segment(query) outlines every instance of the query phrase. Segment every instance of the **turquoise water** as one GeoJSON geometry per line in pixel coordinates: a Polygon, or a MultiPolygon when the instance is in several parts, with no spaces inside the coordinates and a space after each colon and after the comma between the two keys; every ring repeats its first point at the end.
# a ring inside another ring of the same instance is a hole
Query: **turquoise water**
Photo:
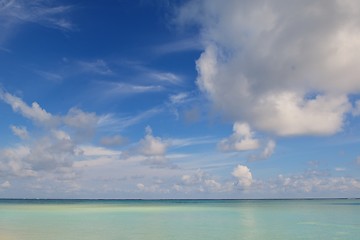
{"type": "Polygon", "coordinates": [[[136,240],[193,240],[214,240],[247,239],[251,240],[270,239],[360,239],[360,200],[344,200],[331,200],[164,200],[152,201],[130,200],[91,200],[0,200],[0,240],[7,240],[136,240]]]}

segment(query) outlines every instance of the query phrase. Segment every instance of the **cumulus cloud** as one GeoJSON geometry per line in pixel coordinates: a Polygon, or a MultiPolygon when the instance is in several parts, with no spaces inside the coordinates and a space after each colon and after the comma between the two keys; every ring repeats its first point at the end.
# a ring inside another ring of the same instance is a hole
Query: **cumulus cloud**
{"type": "Polygon", "coordinates": [[[251,186],[251,185],[253,181],[252,174],[247,166],[241,165],[237,165],[239,166],[236,166],[232,173],[233,176],[238,180],[237,184],[243,188],[245,189],[251,186]]]}
{"type": "Polygon", "coordinates": [[[38,140],[31,146],[29,154],[25,157],[25,161],[31,164],[32,169],[36,171],[41,170],[54,170],[58,168],[70,168],[75,160],[75,156],[77,152],[75,149],[76,146],[69,135],[63,131],[57,130],[53,130],[51,134],[38,140]]]}
{"type": "Polygon", "coordinates": [[[27,139],[29,137],[28,132],[26,128],[27,127],[21,126],[17,126],[11,125],[10,127],[14,134],[22,139],[27,139]]]}
{"type": "Polygon", "coordinates": [[[216,0],[191,0],[179,10],[178,22],[182,24],[193,23],[199,25],[204,51],[196,63],[198,74],[197,82],[200,88],[225,115],[235,121],[250,122],[252,127],[279,135],[328,135],[341,131],[346,115],[352,109],[348,95],[360,93],[359,69],[356,63],[360,61],[360,30],[359,17],[360,2],[356,0],[340,1],[333,0],[327,1],[322,0],[293,2],[284,0],[268,1],[244,1],[230,0],[225,2],[216,0]]]}
{"type": "Polygon", "coordinates": [[[145,185],[141,183],[139,183],[136,185],[137,189],[142,190],[146,189],[145,188],[145,185]]]}
{"type": "Polygon", "coordinates": [[[249,157],[249,161],[253,161],[262,160],[266,159],[273,155],[274,152],[276,147],[276,142],[272,140],[269,140],[266,144],[265,146],[259,154],[252,155],[249,157]]]}
{"type": "Polygon", "coordinates": [[[41,178],[49,174],[56,178],[66,179],[74,177],[75,173],[72,167],[75,160],[79,159],[80,152],[76,150],[77,146],[66,132],[59,130],[52,130],[47,134],[37,139],[33,139],[27,144],[23,144],[3,149],[0,152],[0,158],[2,162],[0,165],[0,175],[6,176],[25,177],[34,177],[41,178]]]}
{"type": "Polygon", "coordinates": [[[219,148],[223,151],[238,151],[253,150],[258,148],[259,146],[259,142],[258,140],[253,138],[253,133],[250,128],[250,126],[246,123],[236,122],[233,126],[233,131],[234,133],[228,138],[222,140],[219,144],[219,148]]]}
{"type": "Polygon", "coordinates": [[[166,151],[166,147],[167,147],[165,142],[163,142],[161,138],[153,136],[151,127],[147,126],[146,129],[146,133],[145,137],[141,140],[139,146],[139,150],[143,155],[148,156],[159,156],[164,155],[166,151]]]}
{"type": "Polygon", "coordinates": [[[157,137],[153,136],[152,130],[150,126],[147,126],[145,130],[146,132],[144,138],[140,140],[138,147],[138,152],[143,155],[146,156],[149,163],[160,164],[166,163],[167,159],[165,155],[167,147],[167,143],[164,141],[159,137],[157,137]]]}
{"type": "Polygon", "coordinates": [[[2,149],[0,152],[0,156],[2,160],[0,164],[0,175],[7,176],[30,177],[34,177],[37,175],[36,173],[28,162],[23,160],[30,154],[30,148],[27,146],[17,146],[17,147],[2,149]]]}
{"type": "Polygon", "coordinates": [[[11,183],[8,181],[3,182],[0,186],[0,188],[7,189],[5,188],[10,188],[11,187],[11,183]]]}
{"type": "MultiPolygon", "coordinates": [[[[101,124],[102,116],[98,116],[94,113],[85,112],[80,109],[75,107],[70,109],[66,115],[55,116],[48,112],[40,106],[37,102],[33,102],[31,106],[26,103],[20,98],[9,93],[0,88],[0,99],[11,106],[14,112],[19,113],[26,118],[31,120],[37,124],[47,128],[54,129],[60,126],[64,126],[73,130],[78,134],[85,137],[91,136],[97,126],[101,124]]],[[[25,135],[25,128],[12,126],[13,134],[21,134],[25,135]]]]}
{"type": "Polygon", "coordinates": [[[90,148],[81,149],[78,141],[86,142],[89,138],[73,138],[80,135],[89,137],[98,126],[101,118],[94,113],[88,113],[77,108],[73,108],[65,115],[54,116],[41,107],[38,103],[34,103],[30,106],[25,103],[22,99],[0,89],[0,99],[11,106],[14,112],[17,112],[26,118],[32,120],[39,129],[38,133],[34,136],[30,136],[26,128],[21,126],[11,126],[13,133],[26,141],[10,147],[0,150],[0,157],[1,161],[0,168],[0,175],[7,176],[43,178],[45,176],[53,176],[58,179],[65,180],[75,177],[74,162],[84,157],[89,157],[89,152],[95,154],[100,152],[109,154],[109,150],[102,148],[90,148]]]}
{"type": "Polygon", "coordinates": [[[95,130],[96,126],[97,127],[100,120],[100,117],[98,116],[94,113],[85,112],[78,108],[71,108],[66,115],[61,118],[63,123],[67,126],[71,128],[75,129],[76,133],[86,137],[91,136],[95,130]]]}
{"type": "Polygon", "coordinates": [[[191,174],[186,174],[181,176],[181,180],[182,181],[177,184],[173,186],[176,191],[191,192],[189,191],[206,192],[226,192],[232,190],[232,185],[230,184],[221,182],[209,174],[199,169],[195,172],[191,174]]]}
{"type": "Polygon", "coordinates": [[[27,105],[22,99],[11,94],[1,89],[0,90],[0,99],[2,100],[11,106],[13,110],[14,111],[19,113],[25,117],[39,123],[48,124],[49,124],[54,121],[54,117],[52,115],[42,108],[41,108],[39,104],[35,102],[33,102],[31,106],[27,105]]]}
{"type": "Polygon", "coordinates": [[[138,190],[142,192],[155,193],[169,193],[169,189],[163,188],[159,185],[161,184],[144,185],[143,183],[140,183],[136,184],[137,191],[138,190]]]}
{"type": "Polygon", "coordinates": [[[262,153],[262,157],[265,158],[269,158],[274,152],[276,145],[275,141],[271,140],[269,140],[267,144],[262,153]]]}
{"type": "Polygon", "coordinates": [[[347,177],[333,177],[329,176],[325,177],[320,176],[316,173],[309,172],[311,173],[306,173],[288,176],[279,175],[277,181],[276,185],[278,186],[279,190],[287,192],[293,192],[295,191],[308,193],[318,191],[351,191],[360,189],[360,182],[358,179],[347,177]]]}

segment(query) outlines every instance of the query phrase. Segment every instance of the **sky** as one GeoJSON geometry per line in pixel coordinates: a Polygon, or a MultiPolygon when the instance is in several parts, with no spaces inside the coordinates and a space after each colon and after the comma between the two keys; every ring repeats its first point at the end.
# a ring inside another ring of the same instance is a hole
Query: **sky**
{"type": "Polygon", "coordinates": [[[272,1],[222,0],[133,0],[84,1],[50,0],[0,0],[0,198],[172,198],[301,198],[360,197],[360,45],[360,2],[356,0],[309,0],[299,1],[277,0],[272,1]]]}

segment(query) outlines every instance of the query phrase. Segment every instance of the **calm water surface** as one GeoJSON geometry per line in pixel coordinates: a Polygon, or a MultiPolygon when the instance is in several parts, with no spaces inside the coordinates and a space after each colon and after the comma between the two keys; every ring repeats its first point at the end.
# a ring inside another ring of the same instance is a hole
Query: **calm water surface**
{"type": "Polygon", "coordinates": [[[0,240],[6,240],[146,240],[216,240],[247,239],[251,240],[266,239],[360,239],[360,199],[346,200],[331,200],[160,200],[156,201],[126,200],[6,200],[0,200],[0,240]]]}

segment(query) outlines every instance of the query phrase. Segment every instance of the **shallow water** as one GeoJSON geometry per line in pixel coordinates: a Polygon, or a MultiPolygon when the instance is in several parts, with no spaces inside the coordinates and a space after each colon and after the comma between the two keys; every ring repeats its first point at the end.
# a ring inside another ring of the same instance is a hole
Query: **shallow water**
{"type": "Polygon", "coordinates": [[[349,200],[332,199],[328,200],[160,200],[156,201],[144,200],[6,200],[0,200],[0,240],[7,240],[111,240],[183,240],[197,239],[195,240],[247,239],[251,240],[268,239],[359,239],[360,233],[360,200],[349,200]]]}

